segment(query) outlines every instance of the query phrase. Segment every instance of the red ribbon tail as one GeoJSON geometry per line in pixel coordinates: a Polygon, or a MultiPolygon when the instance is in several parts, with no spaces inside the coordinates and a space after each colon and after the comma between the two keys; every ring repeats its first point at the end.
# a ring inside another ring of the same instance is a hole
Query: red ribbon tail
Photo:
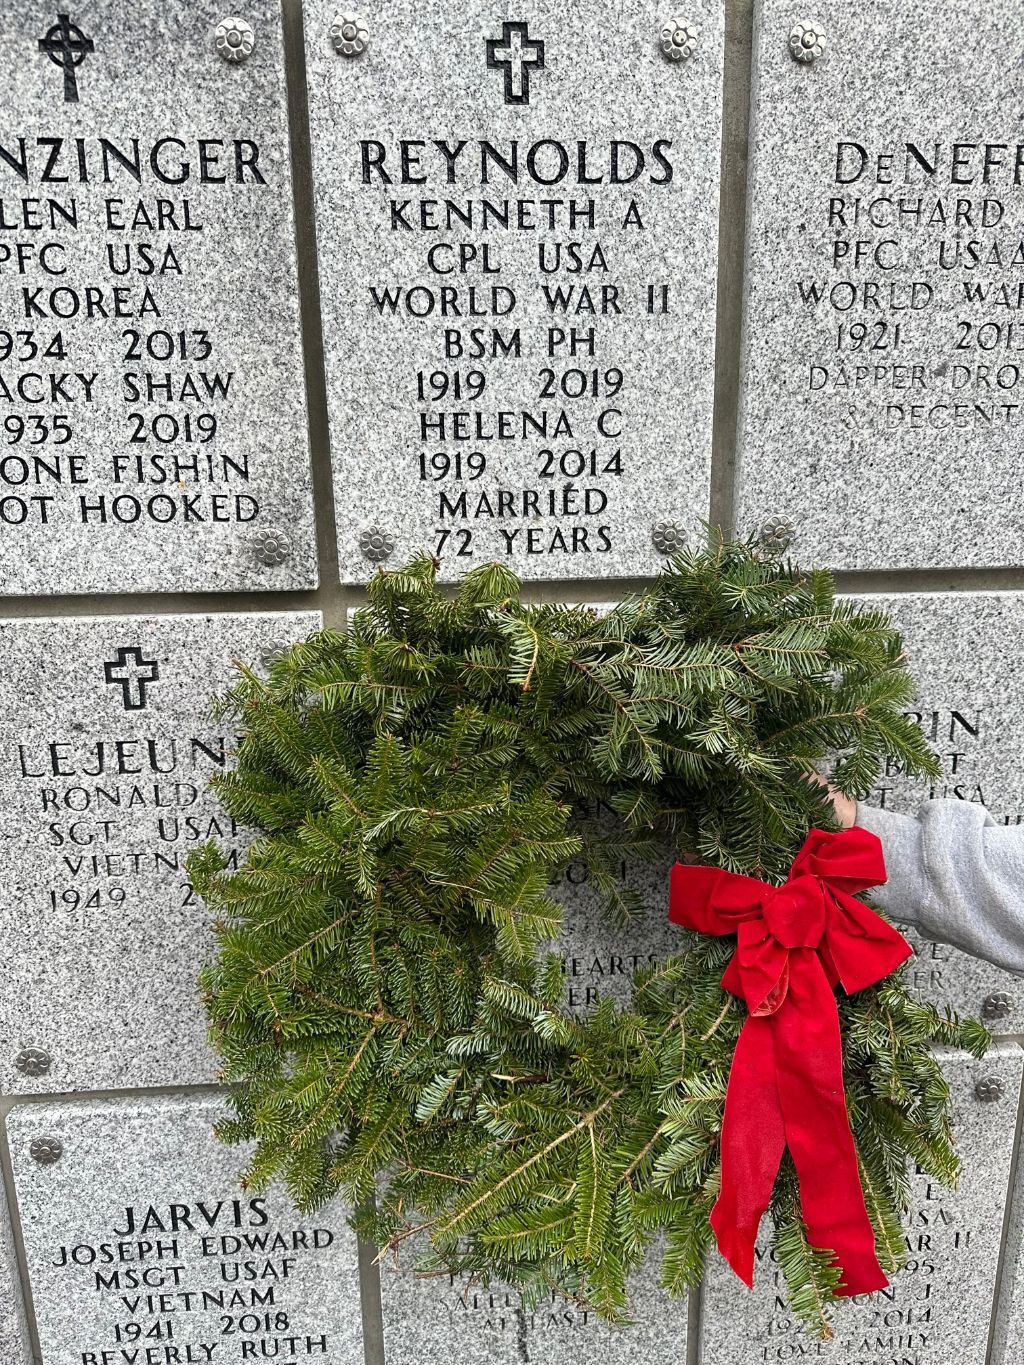
{"type": "Polygon", "coordinates": [[[812,950],[795,950],[802,959],[799,970],[793,969],[787,1000],[772,1021],[779,1100],[784,1117],[785,1138],[797,1170],[803,1216],[812,1247],[832,1252],[843,1277],[837,1295],[844,1298],[873,1292],[889,1284],[877,1258],[874,1234],[864,1199],[854,1138],[849,1125],[843,1080],[841,1035],[836,1000],[817,955],[812,950]]]}
{"type": "Polygon", "coordinates": [[[720,1252],[740,1278],[752,1289],[756,1240],[761,1220],[767,1210],[786,1143],[784,1121],[778,1093],[771,1020],[752,1016],[745,1022],[735,1049],[726,1096],[721,1145],[722,1157],[721,1192],[710,1218],[720,1252]]]}

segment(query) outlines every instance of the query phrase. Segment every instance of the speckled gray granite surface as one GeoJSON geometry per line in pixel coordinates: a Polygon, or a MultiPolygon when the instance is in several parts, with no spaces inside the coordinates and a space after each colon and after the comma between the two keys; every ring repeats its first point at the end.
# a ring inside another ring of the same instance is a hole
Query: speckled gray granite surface
{"type": "MultiPolygon", "coordinates": [[[[1015,826],[1024,818],[1024,714],[1014,700],[1024,629],[1024,595],[1010,592],[868,595],[859,600],[888,611],[904,638],[909,667],[918,685],[912,713],[942,761],[943,775],[936,782],[912,780],[890,767],[869,800],[911,814],[928,798],[961,799],[983,803],[997,820],[1015,826]]],[[[963,1014],[984,1015],[986,1024],[997,1034],[1016,1034],[1024,1030],[1024,980],[943,945],[927,942],[910,932],[919,956],[908,965],[908,980],[914,990],[940,1004],[950,1003],[963,1014]]]]}
{"type": "Polygon", "coordinates": [[[696,34],[691,56],[674,58],[660,50],[669,11],[646,0],[572,5],[533,0],[518,6],[385,0],[365,12],[368,45],[358,56],[336,52],[330,30],[338,9],[330,0],[307,0],[304,8],[321,288],[342,577],[364,580],[374,567],[360,549],[360,536],[384,533],[368,546],[402,560],[418,549],[439,554],[446,579],[477,563],[498,558],[529,578],[586,578],[651,574],[661,563],[651,532],[663,520],[693,534],[708,510],[715,309],[724,16],[723,0],[692,0],[683,17],[696,34]]]}
{"type": "Polygon", "coordinates": [[[31,1354],[23,1296],[18,1275],[7,1201],[2,1181],[0,1181],[0,1359],[11,1365],[31,1365],[31,1354]]]}
{"type": "Polygon", "coordinates": [[[1002,1268],[1000,1293],[994,1317],[993,1342],[990,1365],[1017,1365],[1024,1352],[1024,1175],[1018,1159],[1015,1187],[1011,1207],[1011,1215],[1007,1230],[1004,1264],[1002,1268]]]}
{"type": "Polygon", "coordinates": [[[43,1365],[172,1365],[187,1362],[220,1365],[259,1359],[314,1359],[324,1365],[360,1365],[363,1359],[355,1242],[342,1209],[334,1205],[303,1216],[277,1188],[255,1197],[238,1187],[247,1152],[218,1143],[211,1128],[225,1113],[225,1099],[213,1095],[50,1103],[17,1107],[8,1117],[7,1126],[43,1365]],[[57,1161],[41,1165],[31,1154],[42,1142],[57,1161]]]}
{"type": "Polygon", "coordinates": [[[1024,519],[1019,489],[1024,457],[1024,330],[1018,314],[1024,201],[1020,123],[1024,91],[1024,9],[1001,0],[929,4],[917,0],[825,1],[808,6],[795,0],[760,0],[756,18],[738,501],[738,523],[746,530],[774,515],[789,518],[797,528],[796,547],[803,559],[845,568],[1021,564],[1024,519]],[[792,60],[788,41],[796,25],[824,30],[826,54],[809,65],[792,60]]]}
{"type": "Polygon", "coordinates": [[[5,946],[4,990],[0,994],[0,1092],[10,1094],[194,1083],[215,1080],[217,1063],[209,1047],[195,978],[211,947],[207,913],[187,884],[187,855],[213,837],[227,853],[245,846],[246,832],[233,828],[208,790],[209,779],[230,762],[235,741],[231,723],[210,718],[209,701],[231,681],[235,659],[261,668],[264,655],[284,641],[302,639],[321,625],[318,612],[238,615],[80,618],[0,622],[0,928],[5,946]],[[32,1050],[47,1053],[50,1065],[41,1067],[32,1050]]]}
{"type": "Polygon", "coordinates": [[[809,1339],[787,1309],[782,1274],[766,1255],[757,1264],[754,1291],[747,1290],[716,1253],[712,1253],[703,1302],[700,1365],[766,1365],[810,1359],[850,1365],[985,1365],[1021,1084],[1022,1054],[1016,1044],[1001,1044],[983,1062],[952,1053],[945,1064],[953,1098],[957,1144],[964,1160],[960,1188],[952,1193],[919,1174],[914,1181],[914,1203],[906,1226],[909,1266],[881,1294],[851,1301],[835,1313],[835,1340],[824,1344],[809,1339]],[[986,1102],[976,1097],[975,1086],[985,1079],[1000,1079],[1006,1091],[1001,1099],[986,1102]]]}
{"type": "Polygon", "coordinates": [[[577,1306],[555,1297],[535,1309],[524,1309],[518,1292],[496,1282],[485,1288],[477,1283],[418,1277],[385,1260],[380,1271],[386,1365],[446,1365],[453,1360],[472,1365],[561,1365],[587,1358],[605,1365],[684,1365],[687,1349],[687,1299],[669,1300],[659,1285],[659,1256],[651,1258],[630,1281],[630,1306],[636,1322],[624,1327],[609,1325],[577,1306]]]}
{"type": "Polygon", "coordinates": [[[41,0],[7,0],[0,9],[0,229],[0,580],[6,593],[292,589],[315,586],[317,578],[299,312],[280,0],[242,0],[235,11],[206,0],[164,0],[154,7],[84,0],[68,13],[41,0]],[[255,42],[245,61],[227,61],[217,52],[217,24],[233,14],[250,27],[255,42]]]}
{"type": "Polygon", "coordinates": [[[1005,1258],[1001,1280],[1001,1287],[994,1320],[992,1351],[990,1365],[1017,1365],[1024,1347],[1024,1179],[1018,1170],[1007,1235],[1005,1258]]]}

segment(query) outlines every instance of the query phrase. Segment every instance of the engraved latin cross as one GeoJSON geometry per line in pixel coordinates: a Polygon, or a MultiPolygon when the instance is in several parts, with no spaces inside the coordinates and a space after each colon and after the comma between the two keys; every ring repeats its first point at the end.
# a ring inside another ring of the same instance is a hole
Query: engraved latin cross
{"type": "Polygon", "coordinates": [[[543,70],[545,62],[543,41],[530,39],[526,22],[502,22],[502,39],[486,39],[487,64],[489,68],[502,70],[504,78],[504,96],[506,104],[519,105],[528,105],[530,100],[529,71],[530,66],[543,70]]]}
{"type": "Polygon", "coordinates": [[[146,707],[146,687],[159,678],[158,661],[144,659],[142,650],[136,647],[119,647],[116,652],[117,659],[104,663],[104,671],[107,684],[118,684],[122,687],[124,709],[129,710],[140,710],[146,707]]]}

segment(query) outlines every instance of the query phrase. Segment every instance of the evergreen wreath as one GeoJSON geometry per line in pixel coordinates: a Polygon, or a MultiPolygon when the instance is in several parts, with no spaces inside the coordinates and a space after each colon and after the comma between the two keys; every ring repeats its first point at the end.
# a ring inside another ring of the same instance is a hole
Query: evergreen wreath
{"type": "MultiPolygon", "coordinates": [[[[234,870],[210,847],[190,863],[197,891],[217,913],[218,958],[201,981],[235,1114],[219,1130],[226,1142],[255,1141],[247,1187],[281,1179],[304,1210],[341,1193],[357,1207],[352,1226],[381,1248],[418,1247],[417,1267],[510,1282],[534,1303],[554,1289],[613,1319],[628,1319],[627,1275],[658,1247],[663,1285],[673,1295],[699,1283],[710,1242],[726,1079],[746,1009],[719,984],[734,944],[680,933],[680,954],[636,975],[628,1008],[604,999],[584,1015],[565,1008],[563,962],[545,948],[563,924],[549,882],[572,859],[584,858],[616,921],[637,910],[615,875],[620,859],[664,855],[666,841],[704,862],[779,883],[810,826],[836,828],[826,790],[808,778],[826,764],[839,791],[864,796],[887,758],[920,775],[938,771],[919,728],[901,713],[913,696],[898,637],[883,614],[837,598],[832,581],[710,532],[706,550],[681,553],[654,586],[602,616],[588,607],[523,603],[515,575],[495,563],[470,571],[451,594],[436,587],[436,563],[426,557],[374,578],[348,632],[324,631],[282,656],[265,681],[246,669],[220,709],[239,723],[237,766],[215,782],[229,815],[261,833],[234,870]],[[614,831],[593,817],[598,806],[618,813],[614,831]]],[[[985,1052],[986,1030],[912,999],[898,974],[839,1003],[848,1109],[879,1259],[887,1272],[901,1266],[911,1162],[946,1185],[957,1179],[946,1086],[932,1043],[985,1052]]],[[[808,1245],[792,1168],[785,1164],[773,1196],[774,1244],[795,1313],[824,1337],[839,1273],[829,1253],[808,1245]]]]}

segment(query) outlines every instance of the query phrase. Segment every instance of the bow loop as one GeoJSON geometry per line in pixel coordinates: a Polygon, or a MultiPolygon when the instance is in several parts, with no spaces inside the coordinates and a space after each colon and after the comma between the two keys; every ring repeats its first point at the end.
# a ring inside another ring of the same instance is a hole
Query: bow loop
{"type": "Polygon", "coordinates": [[[765,884],[754,879],[717,868],[678,864],[673,865],[670,876],[670,920],[696,932],[717,936],[737,933],[740,924],[756,915],[766,889],[765,884]]]}
{"type": "Polygon", "coordinates": [[[860,827],[855,827],[838,833],[830,833],[816,829],[811,830],[791,869],[790,878],[806,873],[829,883],[834,890],[855,894],[885,883],[887,875],[880,842],[874,834],[860,827]]]}
{"type": "Polygon", "coordinates": [[[888,1284],[879,1264],[860,1182],[856,1149],[846,1112],[839,1017],[833,988],[839,983],[850,995],[890,975],[912,952],[904,938],[852,894],[886,881],[880,842],[866,830],[854,829],[837,835],[813,829],[780,888],[718,869],[675,865],[671,877],[670,920],[702,933],[737,935],[737,948],[721,981],[725,989],[747,1001],[749,1015],[738,1040],[727,1091],[722,1136],[722,1189],[711,1218],[721,1252],[745,1282],[752,1284],[755,1240],[785,1149],[789,1147],[800,1181],[801,1205],[812,1246],[832,1252],[843,1275],[838,1293],[849,1296],[871,1292],[888,1284]]]}
{"type": "Polygon", "coordinates": [[[847,994],[854,994],[877,983],[898,969],[913,954],[910,945],[901,934],[860,901],[845,893],[832,891],[832,909],[827,921],[825,941],[838,978],[847,994]]]}

